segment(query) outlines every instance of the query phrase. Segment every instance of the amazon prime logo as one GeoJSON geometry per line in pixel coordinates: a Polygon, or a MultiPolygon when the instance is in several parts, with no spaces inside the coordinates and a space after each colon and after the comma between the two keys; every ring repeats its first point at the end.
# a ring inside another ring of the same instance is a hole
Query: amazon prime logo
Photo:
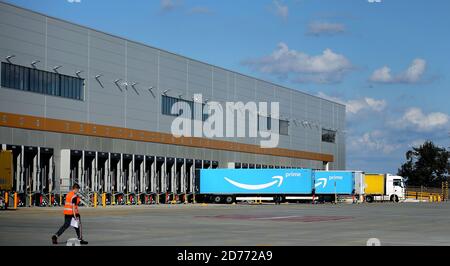
{"type": "Polygon", "coordinates": [[[272,179],[277,179],[273,181],[268,183],[255,185],[246,184],[240,183],[228,178],[229,177],[224,177],[225,180],[231,184],[239,188],[247,190],[260,190],[269,188],[278,184],[278,188],[279,186],[280,188],[283,183],[283,176],[273,176],[272,179]]]}

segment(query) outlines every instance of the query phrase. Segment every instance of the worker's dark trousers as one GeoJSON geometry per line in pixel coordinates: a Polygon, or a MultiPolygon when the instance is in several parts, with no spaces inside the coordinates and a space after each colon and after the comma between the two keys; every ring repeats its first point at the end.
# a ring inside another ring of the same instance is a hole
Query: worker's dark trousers
{"type": "MultiPolygon", "coordinates": [[[[65,231],[65,230],[71,226],[71,221],[73,217],[73,215],[65,215],[64,222],[64,223],[56,234],[57,237],[61,236],[65,231]]],[[[76,232],[78,239],[81,239],[80,229],[78,228],[74,228],[76,232]]],[[[77,214],[78,220],[79,218],[81,222],[81,218],[79,214],[77,214]]]]}

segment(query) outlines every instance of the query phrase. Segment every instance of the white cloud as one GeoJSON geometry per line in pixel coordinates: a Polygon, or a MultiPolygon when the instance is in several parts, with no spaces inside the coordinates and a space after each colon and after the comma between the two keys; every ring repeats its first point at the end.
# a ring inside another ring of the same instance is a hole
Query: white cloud
{"type": "Polygon", "coordinates": [[[72,3],[81,3],[81,0],[67,0],[67,2],[72,3]]]}
{"type": "Polygon", "coordinates": [[[377,130],[365,133],[361,136],[355,136],[349,139],[349,149],[354,152],[360,152],[363,151],[366,155],[370,151],[377,152],[381,152],[385,154],[390,154],[403,146],[400,144],[391,143],[387,140],[386,135],[383,131],[377,130]]]}
{"type": "Polygon", "coordinates": [[[346,105],[346,112],[353,115],[365,111],[381,112],[385,110],[387,106],[387,102],[384,100],[378,100],[370,97],[366,97],[359,99],[347,100],[347,101],[340,99],[336,97],[329,96],[322,92],[319,92],[316,96],[327,99],[346,105]]]}
{"type": "Polygon", "coordinates": [[[370,81],[380,83],[411,83],[409,84],[420,82],[426,70],[427,62],[423,59],[418,58],[413,60],[413,61],[407,70],[397,75],[393,75],[390,67],[386,66],[379,69],[375,70],[370,78],[370,81]]]}
{"type": "Polygon", "coordinates": [[[278,0],[274,0],[273,2],[274,8],[276,15],[286,20],[288,18],[289,14],[289,7],[278,0]]]}
{"type": "Polygon", "coordinates": [[[308,30],[307,34],[310,35],[318,36],[323,35],[333,35],[343,33],[347,30],[346,29],[345,25],[339,23],[321,22],[313,22],[308,25],[308,30]]]}
{"type": "Polygon", "coordinates": [[[450,119],[449,115],[443,113],[437,112],[426,114],[419,108],[414,107],[407,110],[406,111],[401,119],[390,124],[397,128],[407,128],[413,130],[420,131],[418,132],[423,132],[434,131],[432,130],[443,128],[449,124],[450,119]]]}
{"type": "Polygon", "coordinates": [[[370,3],[380,3],[383,1],[381,0],[366,0],[370,3]]]}
{"type": "Polygon", "coordinates": [[[256,59],[247,60],[242,63],[249,66],[254,69],[263,73],[274,74],[280,76],[285,76],[294,75],[293,81],[298,82],[305,82],[328,83],[340,82],[345,74],[352,69],[352,64],[345,56],[336,53],[329,49],[324,50],[321,55],[311,56],[305,53],[290,49],[284,42],[279,43],[277,48],[271,55],[256,59]]]}

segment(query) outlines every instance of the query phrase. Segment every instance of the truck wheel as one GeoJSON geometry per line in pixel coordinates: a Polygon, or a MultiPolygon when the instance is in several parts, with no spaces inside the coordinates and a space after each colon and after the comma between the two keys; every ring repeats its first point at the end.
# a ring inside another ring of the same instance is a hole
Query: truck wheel
{"type": "Polygon", "coordinates": [[[399,201],[399,199],[397,195],[392,195],[390,201],[393,202],[398,203],[399,201]]]}
{"type": "Polygon", "coordinates": [[[218,204],[222,202],[222,200],[221,196],[214,196],[213,200],[214,202],[214,203],[218,204]]]}
{"type": "Polygon", "coordinates": [[[233,196],[227,196],[225,200],[227,204],[231,204],[234,203],[234,199],[233,196]]]}
{"type": "Polygon", "coordinates": [[[373,196],[366,196],[366,202],[371,203],[374,201],[374,200],[373,196]]]}

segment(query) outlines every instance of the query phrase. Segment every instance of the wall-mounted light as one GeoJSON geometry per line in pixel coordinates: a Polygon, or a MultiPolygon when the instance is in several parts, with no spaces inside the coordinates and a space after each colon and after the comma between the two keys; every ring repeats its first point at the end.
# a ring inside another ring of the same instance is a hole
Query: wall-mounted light
{"type": "Polygon", "coordinates": [[[32,60],[31,66],[34,68],[36,68],[36,64],[40,63],[40,60],[34,60],[33,62],[32,60]]]}
{"type": "Polygon", "coordinates": [[[63,67],[61,65],[57,65],[59,66],[56,66],[53,68],[54,72],[58,72],[58,68],[59,69],[63,67]]]}
{"type": "Polygon", "coordinates": [[[104,88],[104,87],[101,81],[100,82],[100,78],[104,75],[102,74],[98,74],[100,75],[96,75],[95,78],[102,88],[104,88]]]}
{"type": "Polygon", "coordinates": [[[152,94],[152,95],[155,99],[155,95],[153,91],[153,89],[155,88],[151,87],[147,90],[152,94]]]}
{"type": "Polygon", "coordinates": [[[117,79],[113,82],[117,85],[118,85],[118,83],[123,79],[117,79]]]}
{"type": "Polygon", "coordinates": [[[185,98],[184,97],[183,94],[180,94],[178,97],[181,99],[185,98]]]}
{"type": "Polygon", "coordinates": [[[133,82],[131,85],[131,86],[136,93],[138,96],[139,94],[139,93],[135,86],[139,84],[138,82],[133,82]]]}
{"type": "Polygon", "coordinates": [[[168,89],[162,92],[162,94],[166,96],[167,96],[167,93],[171,90],[168,89]]]}
{"type": "Polygon", "coordinates": [[[76,76],[80,77],[80,74],[84,72],[80,70],[79,70],[75,72],[76,76]]]}
{"type": "Polygon", "coordinates": [[[10,63],[12,62],[10,61],[11,59],[16,57],[16,55],[9,55],[5,57],[6,61],[7,61],[10,63]]]}

